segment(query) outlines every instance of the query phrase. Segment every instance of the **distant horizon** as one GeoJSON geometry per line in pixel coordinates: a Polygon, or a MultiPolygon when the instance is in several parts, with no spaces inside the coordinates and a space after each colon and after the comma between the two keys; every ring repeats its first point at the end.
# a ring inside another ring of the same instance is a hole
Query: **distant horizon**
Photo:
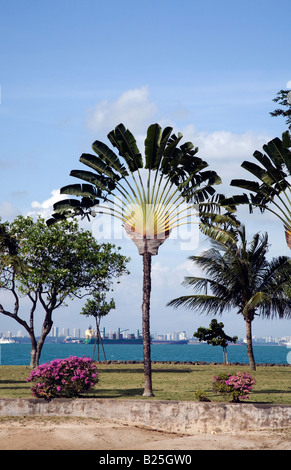
{"type": "MultiPolygon", "coordinates": [[[[291,335],[277,336],[268,335],[264,336],[259,336],[253,335],[252,337],[253,341],[263,340],[267,340],[266,343],[271,342],[279,342],[277,341],[290,342],[291,340],[291,335]]],[[[183,330],[179,331],[178,329],[177,331],[167,332],[162,333],[158,332],[151,332],[152,339],[156,339],[158,337],[165,337],[168,335],[173,335],[181,333],[185,333],[188,340],[192,339],[196,342],[199,342],[199,340],[192,336],[188,336],[186,332],[183,330]]],[[[80,330],[80,336],[73,336],[70,332],[70,328],[62,328],[62,330],[68,330],[69,333],[61,333],[60,332],[58,336],[54,336],[51,331],[48,336],[50,338],[62,338],[71,337],[76,339],[80,338],[80,339],[84,338],[86,329],[82,337],[80,328],[76,328],[72,329],[80,330]]],[[[12,332],[6,332],[6,334],[0,331],[0,337],[7,338],[30,338],[27,332],[23,333],[22,336],[18,336],[19,330],[15,336],[12,332]],[[12,333],[8,335],[7,333],[12,333]]],[[[108,333],[106,330],[106,338],[108,334],[118,334],[118,330],[113,331],[109,330],[108,333]]],[[[240,342],[245,340],[245,337],[239,337],[237,341],[240,342]]],[[[124,335],[125,338],[129,334],[136,334],[132,331],[125,334],[124,335]]],[[[138,330],[141,337],[142,335],[142,331],[138,330]]],[[[103,332],[103,328],[100,329],[101,335],[103,332]]],[[[122,336],[124,334],[121,332],[122,336]]]]}

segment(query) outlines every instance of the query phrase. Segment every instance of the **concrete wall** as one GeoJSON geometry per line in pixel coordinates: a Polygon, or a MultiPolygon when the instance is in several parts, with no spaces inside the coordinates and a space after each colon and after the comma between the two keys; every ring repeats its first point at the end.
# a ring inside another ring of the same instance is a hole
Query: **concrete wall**
{"type": "Polygon", "coordinates": [[[55,399],[49,402],[39,399],[0,399],[0,416],[55,416],[90,417],[127,423],[148,427],[152,429],[163,430],[191,434],[206,432],[258,430],[264,428],[272,428],[291,427],[291,406],[252,404],[244,403],[240,404],[222,403],[183,402],[148,400],[84,399],[55,399]]]}

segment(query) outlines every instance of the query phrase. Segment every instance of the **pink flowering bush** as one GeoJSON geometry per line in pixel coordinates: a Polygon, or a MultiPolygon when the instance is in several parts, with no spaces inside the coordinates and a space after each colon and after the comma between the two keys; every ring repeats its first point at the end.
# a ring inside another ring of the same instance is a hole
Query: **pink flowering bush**
{"type": "Polygon", "coordinates": [[[252,376],[248,373],[239,371],[235,374],[229,374],[225,373],[218,376],[214,376],[214,381],[213,388],[215,392],[218,392],[224,395],[230,395],[233,402],[238,402],[242,399],[246,399],[249,398],[249,394],[253,388],[256,383],[252,376]]]}
{"type": "Polygon", "coordinates": [[[59,398],[64,397],[69,398],[78,396],[82,393],[86,392],[98,382],[97,367],[93,364],[92,359],[85,357],[70,356],[69,358],[61,359],[56,359],[48,363],[40,365],[36,369],[31,371],[30,375],[26,380],[29,382],[36,382],[31,388],[32,392],[35,397],[42,398],[49,400],[53,398],[59,398]]]}

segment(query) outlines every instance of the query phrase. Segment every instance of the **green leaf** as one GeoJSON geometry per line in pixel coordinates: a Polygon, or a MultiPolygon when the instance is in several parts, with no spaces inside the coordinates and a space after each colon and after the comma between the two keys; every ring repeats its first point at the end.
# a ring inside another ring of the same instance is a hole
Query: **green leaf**
{"type": "Polygon", "coordinates": [[[165,162],[173,157],[173,154],[183,136],[181,133],[178,133],[178,138],[174,133],[169,139],[167,143],[169,143],[168,144],[164,150],[164,156],[162,164],[163,167],[165,163],[165,162]]]}
{"type": "MultiPolygon", "coordinates": [[[[271,177],[270,181],[280,181],[285,175],[281,170],[281,168],[283,164],[284,163],[282,157],[280,160],[280,165],[277,161],[276,166],[276,167],[273,166],[269,158],[265,155],[258,151],[255,151],[253,155],[266,169],[268,173],[268,175],[271,177]]],[[[271,184],[273,183],[268,183],[271,184]]]]}
{"type": "Polygon", "coordinates": [[[262,181],[268,184],[272,184],[276,182],[276,180],[269,175],[266,171],[256,164],[251,162],[245,161],[244,161],[241,166],[241,167],[245,169],[251,173],[262,181]]]}
{"type": "Polygon", "coordinates": [[[268,293],[259,291],[261,292],[259,292],[255,293],[248,301],[245,306],[242,312],[243,315],[246,316],[252,310],[259,308],[257,307],[265,301],[269,301],[270,303],[270,296],[268,293]]]}
{"type": "Polygon", "coordinates": [[[228,231],[224,230],[220,227],[210,226],[207,224],[200,224],[200,229],[203,234],[206,235],[216,241],[223,244],[229,244],[235,245],[237,240],[236,239],[235,234],[228,231]]]}
{"type": "Polygon", "coordinates": [[[145,168],[150,169],[154,169],[157,159],[157,154],[161,142],[161,138],[162,132],[161,128],[158,124],[154,124],[148,127],[147,136],[145,140],[145,168]]]}
{"type": "Polygon", "coordinates": [[[289,131],[285,131],[282,135],[282,140],[283,146],[286,150],[287,149],[291,147],[291,139],[289,131]]]}
{"type": "Polygon", "coordinates": [[[154,166],[157,169],[159,169],[160,163],[163,156],[164,151],[167,145],[171,135],[173,128],[171,127],[166,127],[163,131],[162,133],[161,140],[159,148],[157,152],[157,157],[154,166]]]}
{"type": "MultiPolygon", "coordinates": [[[[249,204],[250,202],[249,198],[248,197],[245,193],[241,195],[235,195],[229,198],[227,198],[221,201],[221,205],[224,206],[226,206],[230,205],[230,206],[242,204],[249,204]]],[[[236,186],[236,181],[241,181],[239,180],[232,180],[230,184],[232,186],[236,186]]]]}
{"type": "Polygon", "coordinates": [[[53,207],[55,211],[65,211],[69,209],[81,208],[81,203],[79,200],[73,199],[64,199],[66,200],[59,201],[54,204],[53,207]]]}
{"type": "Polygon", "coordinates": [[[82,154],[80,158],[80,162],[90,167],[96,171],[101,174],[104,174],[110,178],[117,180],[121,178],[115,174],[108,166],[105,162],[103,162],[101,158],[95,156],[90,154],[82,154]]]}
{"type": "Polygon", "coordinates": [[[71,176],[82,179],[82,180],[86,181],[107,192],[111,192],[106,184],[106,180],[91,172],[86,171],[82,170],[72,170],[70,174],[71,176]]]}
{"type": "Polygon", "coordinates": [[[260,190],[260,186],[258,182],[255,182],[242,179],[236,179],[232,180],[232,185],[235,186],[255,192],[259,192],[260,190]]]}
{"type": "Polygon", "coordinates": [[[99,190],[95,187],[91,185],[87,184],[71,184],[73,185],[68,185],[62,188],[61,189],[59,193],[64,194],[87,197],[92,197],[96,198],[101,196],[101,191],[99,190]]]}
{"type": "Polygon", "coordinates": [[[93,143],[92,148],[107,164],[111,166],[113,170],[118,172],[123,177],[129,176],[128,175],[128,173],[125,167],[120,161],[116,154],[105,144],[104,143],[97,140],[93,143]]]}
{"type": "Polygon", "coordinates": [[[125,160],[131,172],[133,172],[143,167],[143,163],[141,154],[137,146],[136,141],[134,137],[129,130],[125,128],[124,124],[119,124],[108,136],[108,137],[112,144],[118,148],[120,154],[125,160]]]}

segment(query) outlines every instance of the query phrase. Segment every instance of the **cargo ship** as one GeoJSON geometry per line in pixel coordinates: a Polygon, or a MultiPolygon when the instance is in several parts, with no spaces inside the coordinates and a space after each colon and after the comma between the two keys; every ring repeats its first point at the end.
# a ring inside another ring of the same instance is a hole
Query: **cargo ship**
{"type": "Polygon", "coordinates": [[[186,339],[182,340],[156,340],[152,339],[151,342],[151,344],[156,345],[184,345],[189,343],[189,340],[186,339]]]}
{"type": "MultiPolygon", "coordinates": [[[[130,345],[143,344],[143,339],[138,330],[136,334],[123,334],[129,330],[122,330],[119,328],[117,333],[111,333],[107,336],[104,327],[101,333],[100,331],[99,341],[103,343],[104,345],[109,344],[116,344],[120,345],[123,344],[130,345]]],[[[151,345],[184,345],[190,343],[186,338],[178,340],[173,340],[155,339],[151,338],[151,345]]],[[[83,341],[86,344],[95,344],[97,336],[97,331],[90,326],[85,332],[85,337],[83,341]]]]}
{"type": "MultiPolygon", "coordinates": [[[[132,345],[141,344],[143,343],[142,336],[140,335],[138,330],[136,335],[134,334],[129,334],[125,335],[124,332],[129,330],[121,330],[119,328],[117,333],[112,333],[107,336],[105,332],[105,328],[103,328],[100,341],[104,344],[117,344],[122,345],[120,344],[132,345]]],[[[95,344],[97,336],[96,330],[95,330],[90,326],[85,332],[85,337],[83,342],[86,344],[95,344]]]]}

